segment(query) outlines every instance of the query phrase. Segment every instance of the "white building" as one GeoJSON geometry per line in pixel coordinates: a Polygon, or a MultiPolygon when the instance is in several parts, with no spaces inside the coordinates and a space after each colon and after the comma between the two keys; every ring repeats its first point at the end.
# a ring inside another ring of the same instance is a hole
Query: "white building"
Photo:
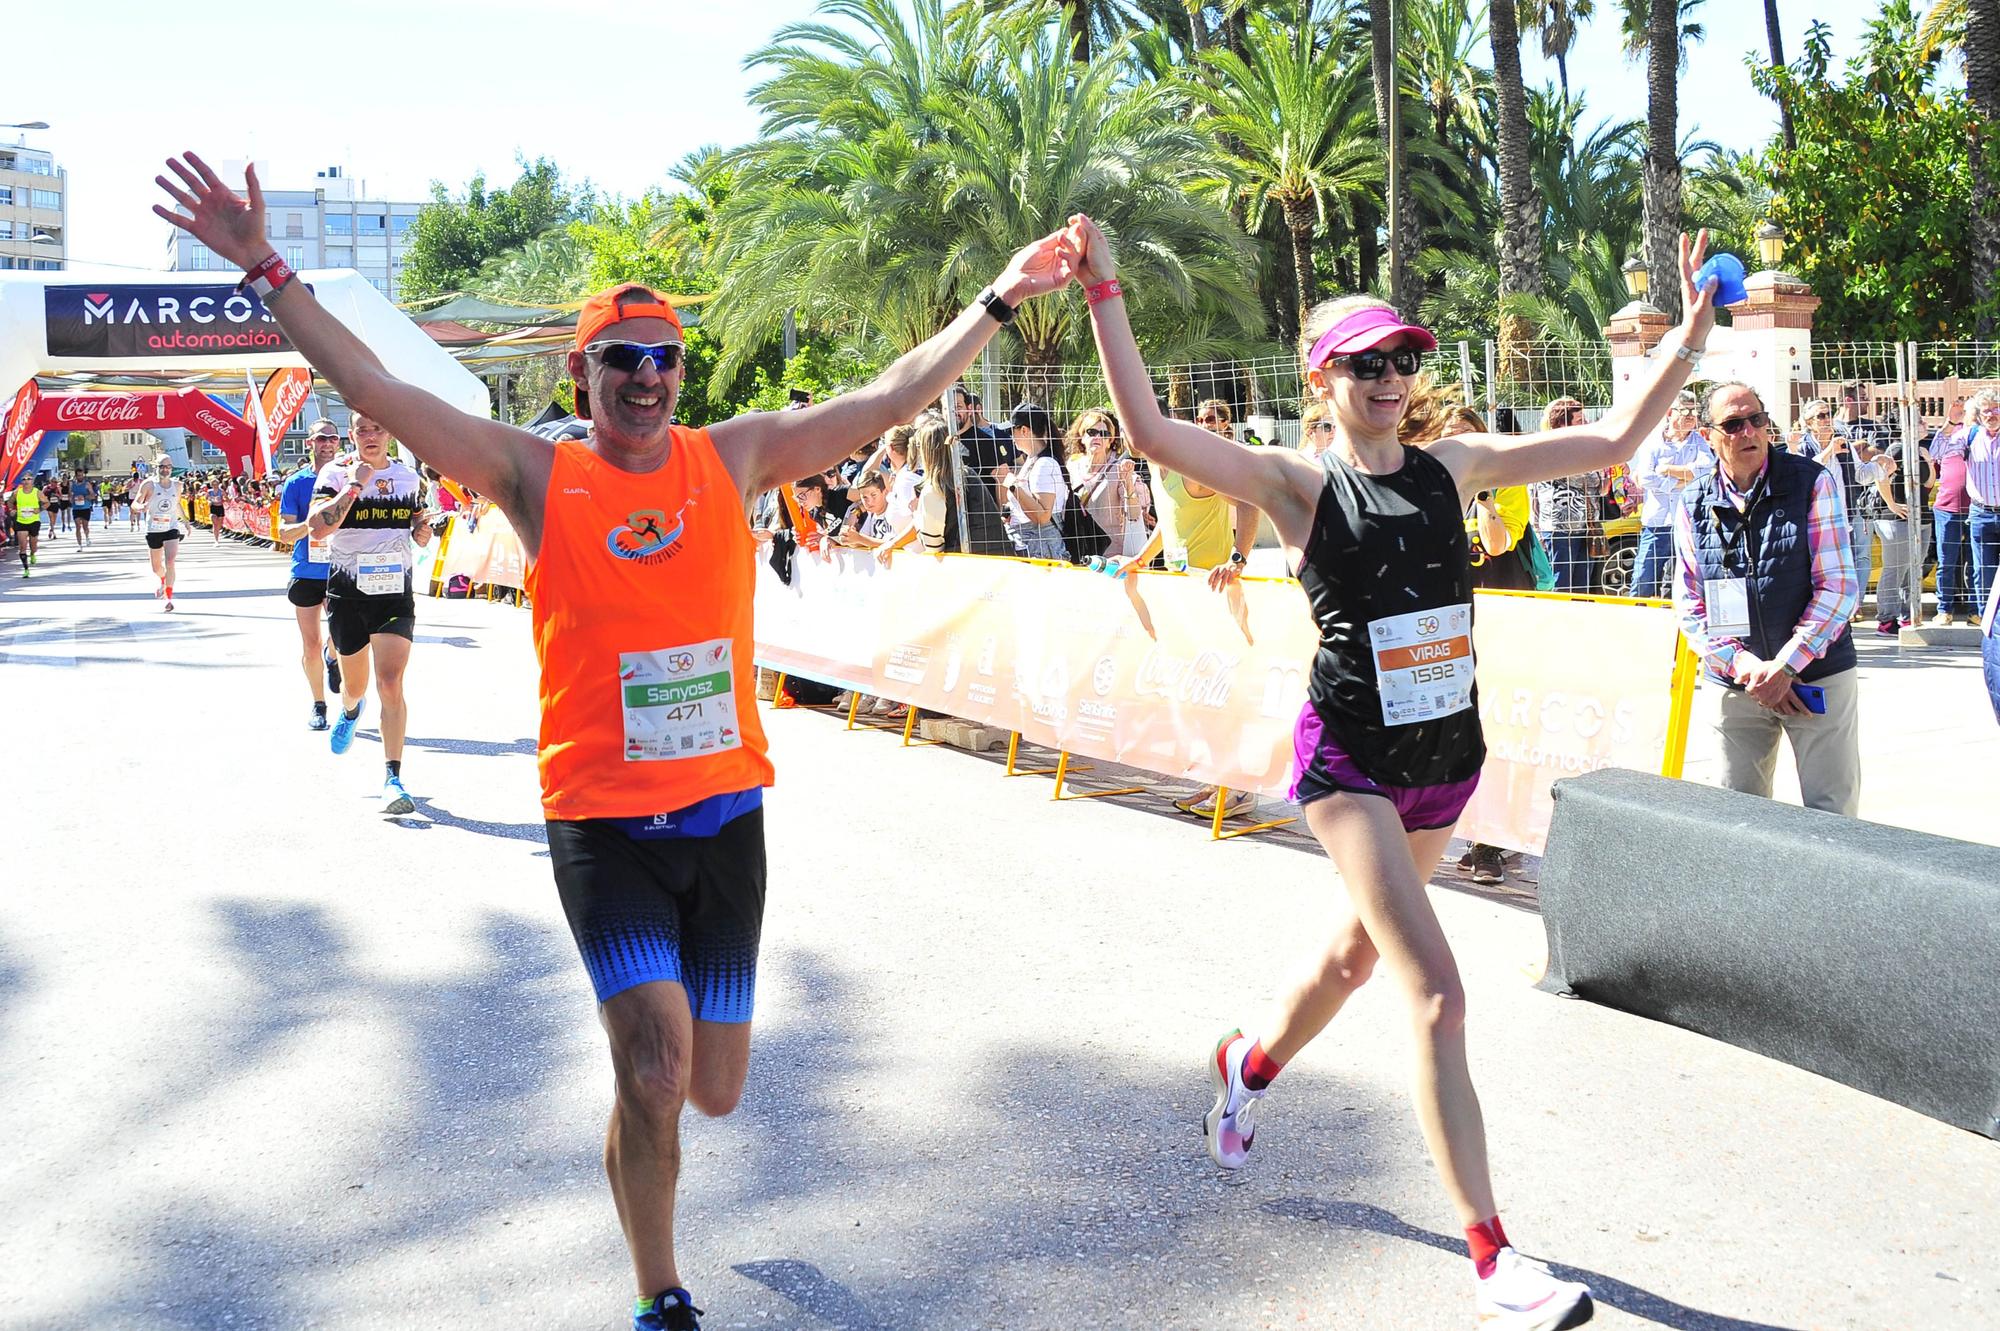
{"type": "MultiPolygon", "coordinates": [[[[318,174],[311,190],[264,189],[271,246],[295,269],[347,268],[356,270],[390,300],[400,299],[403,258],[421,202],[393,202],[366,198],[365,184],[346,176],[338,166],[318,174]]],[[[235,270],[191,236],[174,228],[168,238],[168,268],[178,271],[235,270]]],[[[243,163],[226,163],[221,172],[225,180],[241,180],[243,163]]],[[[265,175],[262,162],[258,164],[260,179],[265,175]]]]}
{"type": "Polygon", "coordinates": [[[65,172],[55,164],[50,152],[26,147],[24,138],[11,145],[0,144],[0,269],[13,270],[29,269],[49,271],[63,269],[66,253],[67,192],[65,172]]]}

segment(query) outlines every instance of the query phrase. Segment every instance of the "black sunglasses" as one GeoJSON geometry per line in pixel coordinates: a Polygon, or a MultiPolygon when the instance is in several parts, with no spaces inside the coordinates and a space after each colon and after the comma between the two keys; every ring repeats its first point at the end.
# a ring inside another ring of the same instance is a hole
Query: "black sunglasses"
{"type": "Polygon", "coordinates": [[[1370,381],[1380,379],[1392,363],[1399,375],[1414,376],[1421,366],[1421,353],[1413,348],[1406,347],[1386,352],[1379,349],[1371,349],[1331,358],[1330,363],[1345,364],[1357,380],[1370,381]]]}
{"type": "Polygon", "coordinates": [[[1716,423],[1717,428],[1726,435],[1733,437],[1744,432],[1749,428],[1765,428],[1769,419],[1767,413],[1759,411],[1744,416],[1727,418],[1716,423]]]}
{"type": "Polygon", "coordinates": [[[1116,437],[1110,430],[1099,428],[1092,428],[1082,431],[1083,437],[1111,439],[1116,437]]]}
{"type": "Polygon", "coordinates": [[[683,347],[679,343],[647,344],[623,341],[606,341],[589,344],[585,353],[597,355],[603,364],[622,373],[636,373],[642,362],[650,360],[660,374],[668,374],[680,366],[683,347]]]}

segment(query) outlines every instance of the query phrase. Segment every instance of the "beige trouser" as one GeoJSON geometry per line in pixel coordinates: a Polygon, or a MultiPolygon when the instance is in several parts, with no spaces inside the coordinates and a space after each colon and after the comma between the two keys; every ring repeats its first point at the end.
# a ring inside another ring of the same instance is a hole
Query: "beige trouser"
{"type": "Polygon", "coordinates": [[[1720,741],[1724,768],[1724,784],[1728,789],[1770,798],[1781,733],[1791,741],[1804,806],[1854,817],[1858,811],[1860,791],[1857,671],[1850,669],[1813,681],[1826,692],[1825,714],[1781,715],[1755,702],[1747,693],[1704,682],[1713,726],[1720,741]]]}

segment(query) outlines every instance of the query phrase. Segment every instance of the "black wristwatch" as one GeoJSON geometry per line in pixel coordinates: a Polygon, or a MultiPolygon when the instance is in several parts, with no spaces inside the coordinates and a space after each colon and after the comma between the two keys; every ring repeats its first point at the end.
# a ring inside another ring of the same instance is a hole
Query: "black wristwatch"
{"type": "Polygon", "coordinates": [[[1017,309],[1001,299],[993,289],[989,287],[978,298],[977,303],[1002,326],[1010,325],[1016,317],[1017,309]]]}
{"type": "Polygon", "coordinates": [[[1231,564],[1238,567],[1242,567],[1247,565],[1247,555],[1240,551],[1232,549],[1230,556],[1230,560],[1231,564]]]}

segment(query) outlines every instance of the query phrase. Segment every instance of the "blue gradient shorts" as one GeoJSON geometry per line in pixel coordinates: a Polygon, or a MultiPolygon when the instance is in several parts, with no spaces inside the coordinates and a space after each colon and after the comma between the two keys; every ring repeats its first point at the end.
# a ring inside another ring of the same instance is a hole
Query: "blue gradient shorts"
{"type": "Polygon", "coordinates": [[[710,835],[647,834],[643,820],[601,819],[547,822],[548,841],[562,907],[600,1003],[631,987],[653,981],[673,981],[685,989],[695,1021],[745,1023],[752,1017],[766,878],[762,808],[754,806],[724,822],[710,835]]]}

